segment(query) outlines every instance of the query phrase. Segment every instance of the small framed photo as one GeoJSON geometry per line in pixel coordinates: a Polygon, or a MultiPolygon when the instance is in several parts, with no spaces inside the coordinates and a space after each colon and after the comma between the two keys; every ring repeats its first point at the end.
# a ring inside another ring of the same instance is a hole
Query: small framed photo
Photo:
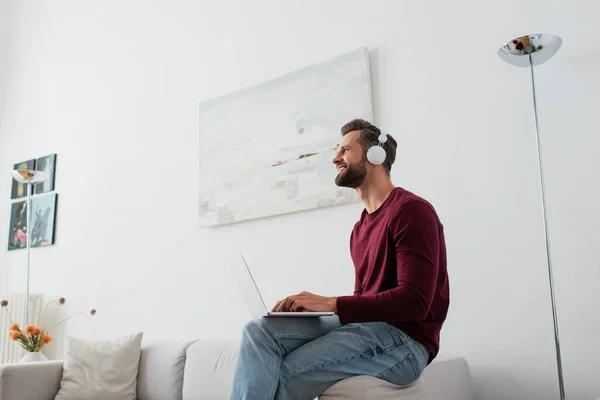
{"type": "Polygon", "coordinates": [[[26,248],[28,231],[27,226],[27,201],[19,201],[11,204],[11,211],[8,240],[8,250],[16,250],[26,248]]]}
{"type": "MultiPolygon", "coordinates": [[[[27,196],[27,184],[23,184],[19,182],[13,178],[12,180],[12,184],[11,199],[16,199],[21,198],[27,196]]],[[[24,169],[28,169],[32,170],[36,168],[36,159],[30,160],[18,163],[13,166],[14,170],[24,169]]],[[[33,187],[32,189],[32,194],[34,194],[33,187]]]]}
{"type": "Polygon", "coordinates": [[[52,193],[52,194],[37,196],[31,200],[31,227],[30,231],[31,245],[32,248],[53,245],[55,241],[55,229],[57,198],[57,193],[52,193]]]}
{"type": "Polygon", "coordinates": [[[34,194],[40,194],[49,192],[54,191],[55,174],[56,164],[56,154],[51,154],[46,156],[38,158],[36,162],[35,170],[47,172],[49,176],[47,180],[41,182],[34,185],[34,194]]]}

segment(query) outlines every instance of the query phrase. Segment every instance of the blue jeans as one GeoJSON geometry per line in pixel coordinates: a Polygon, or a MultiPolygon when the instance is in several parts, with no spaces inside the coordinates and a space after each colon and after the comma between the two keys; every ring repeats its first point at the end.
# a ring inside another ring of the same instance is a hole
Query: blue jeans
{"type": "Polygon", "coordinates": [[[359,375],[370,375],[401,386],[409,385],[417,380],[427,364],[429,354],[424,346],[413,340],[400,330],[384,322],[356,323],[342,325],[337,316],[313,318],[280,318],[264,317],[250,321],[244,329],[230,396],[230,400],[292,400],[312,400],[341,380],[359,375]]]}

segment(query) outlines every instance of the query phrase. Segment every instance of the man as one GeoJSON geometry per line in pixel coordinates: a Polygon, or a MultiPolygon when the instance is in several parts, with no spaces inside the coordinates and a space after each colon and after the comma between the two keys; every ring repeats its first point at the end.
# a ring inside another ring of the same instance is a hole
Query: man
{"type": "Polygon", "coordinates": [[[437,355],[439,348],[439,335],[449,307],[449,286],[446,268],[446,254],[443,228],[433,207],[426,201],[412,193],[393,185],[390,176],[391,167],[395,160],[396,142],[389,134],[384,144],[385,160],[382,164],[368,162],[367,152],[370,147],[379,145],[380,130],[366,120],[354,120],[342,127],[342,137],[334,162],[338,172],[335,182],[338,186],[355,188],[365,207],[351,234],[350,249],[355,269],[355,288],[352,296],[325,297],[305,292],[285,298],[274,306],[273,311],[334,311],[336,316],[315,318],[262,318],[249,322],[244,329],[231,395],[232,400],[313,399],[341,380],[358,375],[371,375],[401,386],[415,383],[423,370],[437,355]]]}

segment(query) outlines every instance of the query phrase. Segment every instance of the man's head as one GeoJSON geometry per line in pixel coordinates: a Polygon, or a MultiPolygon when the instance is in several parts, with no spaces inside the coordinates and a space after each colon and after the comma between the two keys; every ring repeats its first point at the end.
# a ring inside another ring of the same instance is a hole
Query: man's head
{"type": "Polygon", "coordinates": [[[366,153],[370,147],[379,145],[378,137],[381,133],[377,127],[367,121],[360,119],[355,119],[343,126],[341,130],[342,136],[336,156],[332,161],[337,167],[338,173],[335,179],[335,183],[339,186],[354,188],[361,186],[369,174],[379,169],[389,176],[393,164],[395,160],[397,144],[393,137],[387,134],[387,140],[383,146],[386,153],[386,158],[383,164],[379,165],[374,165],[368,162],[366,153]]]}

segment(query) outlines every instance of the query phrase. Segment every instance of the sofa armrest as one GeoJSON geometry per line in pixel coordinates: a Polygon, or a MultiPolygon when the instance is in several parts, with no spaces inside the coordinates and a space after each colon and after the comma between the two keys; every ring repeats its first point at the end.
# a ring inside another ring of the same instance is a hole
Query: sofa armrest
{"type": "Polygon", "coordinates": [[[46,361],[44,362],[33,362],[14,364],[0,364],[0,400],[22,400],[26,399],[47,400],[53,400],[57,394],[60,388],[60,382],[62,377],[63,365],[63,361],[46,361]]]}

